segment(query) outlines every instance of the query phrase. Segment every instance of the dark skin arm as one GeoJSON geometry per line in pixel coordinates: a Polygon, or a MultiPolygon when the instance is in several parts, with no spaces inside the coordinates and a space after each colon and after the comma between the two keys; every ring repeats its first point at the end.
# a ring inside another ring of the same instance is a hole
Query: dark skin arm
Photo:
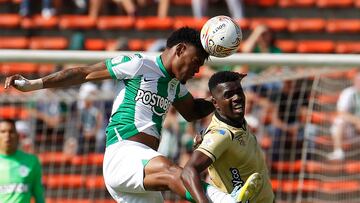
{"type": "Polygon", "coordinates": [[[214,111],[215,109],[212,103],[213,102],[208,101],[204,99],[194,99],[191,95],[186,98],[177,102],[174,102],[173,105],[180,114],[189,122],[199,119],[200,119],[208,115],[214,111]]]}
{"type": "Polygon", "coordinates": [[[181,178],[186,188],[190,193],[195,200],[199,203],[205,203],[209,202],[209,201],[206,196],[201,183],[201,179],[200,176],[201,172],[208,168],[213,162],[212,159],[203,153],[199,151],[195,150],[192,155],[190,159],[185,166],[181,174],[181,178]]]}
{"type": "Polygon", "coordinates": [[[63,87],[64,87],[81,84],[82,83],[94,80],[98,80],[109,79],[111,78],[109,72],[108,72],[104,62],[102,62],[86,67],[77,67],[63,70],[49,75],[42,78],[44,84],[44,88],[63,87]]]}
{"type": "MultiPolygon", "coordinates": [[[[90,81],[99,80],[110,79],[111,77],[108,71],[104,62],[101,62],[96,64],[88,66],[80,67],[76,67],[62,70],[51,74],[41,78],[43,84],[43,88],[50,88],[67,87],[84,83],[90,81]]],[[[15,80],[26,80],[26,85],[30,85],[29,80],[18,74],[11,76],[7,77],[5,83],[5,88],[12,86],[21,91],[29,91],[22,87],[14,85],[15,80]]]]}

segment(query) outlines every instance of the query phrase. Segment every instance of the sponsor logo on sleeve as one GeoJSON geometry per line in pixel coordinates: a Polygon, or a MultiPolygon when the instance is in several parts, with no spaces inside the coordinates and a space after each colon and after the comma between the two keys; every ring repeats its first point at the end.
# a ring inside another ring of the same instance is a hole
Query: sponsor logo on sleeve
{"type": "Polygon", "coordinates": [[[219,134],[224,135],[225,135],[226,131],[224,129],[220,129],[219,131],[218,129],[219,134]]]}

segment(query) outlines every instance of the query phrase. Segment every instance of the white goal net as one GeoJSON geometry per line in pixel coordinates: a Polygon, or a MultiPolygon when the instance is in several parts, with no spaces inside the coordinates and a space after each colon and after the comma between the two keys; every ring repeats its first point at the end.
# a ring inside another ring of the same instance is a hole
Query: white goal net
{"type": "MultiPolygon", "coordinates": [[[[360,201],[360,169],[359,150],[360,142],[359,131],[351,133],[345,132],[341,135],[339,144],[334,137],[333,127],[337,116],[337,104],[340,94],[344,89],[353,85],[353,80],[360,67],[360,62],[353,62],[354,66],[344,68],[341,64],[321,66],[319,61],[312,61],[317,67],[311,67],[311,62],[298,60],[294,62],[284,60],[282,65],[275,66],[263,65],[270,62],[265,62],[257,58],[258,62],[252,61],[249,69],[235,64],[241,64],[232,58],[228,65],[225,59],[219,62],[213,61],[216,68],[205,71],[186,85],[195,96],[207,96],[207,80],[209,75],[220,68],[238,71],[247,71],[248,75],[242,82],[247,98],[246,120],[263,148],[277,202],[302,202],[306,203],[349,202],[354,203],[360,201]],[[343,154],[334,153],[339,145],[343,154]]],[[[106,191],[102,176],[102,161],[105,141],[104,132],[111,110],[112,101],[116,90],[116,83],[112,81],[93,83],[66,89],[43,90],[29,93],[21,93],[13,89],[8,90],[0,89],[0,117],[16,119],[18,130],[22,137],[21,146],[23,150],[37,154],[41,160],[43,172],[43,181],[46,193],[47,202],[105,202],[114,202],[106,191]]],[[[194,123],[187,123],[171,109],[164,124],[163,141],[160,151],[182,166],[191,153],[192,136],[206,126],[209,120],[205,119],[194,123]]],[[[10,74],[18,73],[30,78],[35,78],[71,65],[42,64],[37,60],[24,59],[19,55],[19,63],[14,59],[10,62],[0,57],[1,80],[10,74]]],[[[170,192],[163,192],[167,203],[186,202],[170,192]]],[[[360,101],[353,108],[360,110],[360,101]]],[[[80,62],[75,60],[60,63],[80,62]]]]}

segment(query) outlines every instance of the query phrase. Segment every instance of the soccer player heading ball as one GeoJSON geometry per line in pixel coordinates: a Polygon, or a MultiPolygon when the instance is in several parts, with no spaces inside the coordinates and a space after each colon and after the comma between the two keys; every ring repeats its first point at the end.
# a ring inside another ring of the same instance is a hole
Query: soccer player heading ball
{"type": "MultiPolygon", "coordinates": [[[[103,166],[103,174],[106,186],[109,192],[117,202],[128,203],[163,203],[162,190],[171,190],[190,201],[195,201],[183,184],[180,178],[182,169],[157,151],[161,137],[160,134],[164,117],[171,104],[188,121],[199,119],[213,112],[214,108],[212,103],[203,99],[194,99],[184,85],[197,72],[209,55],[203,48],[200,41],[200,32],[190,28],[182,28],[172,33],[167,42],[166,49],[158,56],[154,57],[141,54],[123,55],[102,61],[96,64],[92,65],[62,70],[38,79],[30,80],[18,74],[6,78],[5,88],[12,86],[21,91],[31,91],[46,88],[68,87],[74,85],[78,85],[90,81],[98,81],[108,79],[116,80],[120,90],[114,101],[111,118],[106,130],[106,147],[103,166]]],[[[211,202],[217,202],[221,199],[228,203],[235,203],[240,190],[235,191],[234,197],[212,186],[208,185],[205,192],[211,202]]]]}

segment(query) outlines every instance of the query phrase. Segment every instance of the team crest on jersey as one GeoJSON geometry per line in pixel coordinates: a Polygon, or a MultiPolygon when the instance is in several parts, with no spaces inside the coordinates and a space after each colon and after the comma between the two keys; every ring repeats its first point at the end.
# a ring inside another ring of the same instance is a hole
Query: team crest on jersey
{"type": "Polygon", "coordinates": [[[21,177],[26,177],[29,173],[30,171],[28,167],[24,165],[22,165],[19,167],[19,171],[18,171],[21,177]]]}
{"type": "Polygon", "coordinates": [[[234,140],[237,140],[238,141],[240,145],[245,146],[246,145],[244,137],[242,134],[238,134],[234,136],[234,140]]]}
{"type": "Polygon", "coordinates": [[[135,98],[135,101],[140,101],[144,104],[146,105],[150,105],[153,112],[154,113],[159,116],[163,116],[167,111],[171,103],[168,99],[156,94],[149,91],[144,91],[146,90],[139,89],[135,98]]]}

